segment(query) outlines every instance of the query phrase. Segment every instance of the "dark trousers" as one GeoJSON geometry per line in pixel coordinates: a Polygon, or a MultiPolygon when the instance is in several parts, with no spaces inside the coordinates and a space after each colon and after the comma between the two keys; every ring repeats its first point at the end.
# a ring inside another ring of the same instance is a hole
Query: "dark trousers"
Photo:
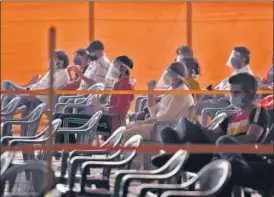
{"type": "MultiPolygon", "coordinates": [[[[61,127],[71,128],[75,128],[83,126],[92,116],[91,115],[83,114],[69,114],[55,113],[53,119],[57,119],[58,118],[62,120],[62,122],[61,127]]],[[[98,126],[97,130],[101,131],[102,132],[111,132],[110,122],[109,120],[109,116],[105,116],[103,115],[100,120],[98,126]]],[[[57,134],[55,140],[56,143],[62,143],[60,144],[67,143],[76,143],[76,136],[73,134],[69,134],[68,140],[69,141],[65,140],[65,135],[63,134],[57,134]]]]}

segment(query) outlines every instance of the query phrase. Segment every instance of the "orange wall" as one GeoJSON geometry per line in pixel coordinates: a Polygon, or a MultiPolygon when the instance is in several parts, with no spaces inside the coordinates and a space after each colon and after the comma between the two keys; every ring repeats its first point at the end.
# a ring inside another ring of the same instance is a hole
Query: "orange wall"
{"type": "MultiPolygon", "coordinates": [[[[95,38],[103,41],[106,47],[107,55],[111,58],[123,54],[127,54],[132,57],[135,63],[133,74],[137,79],[137,89],[144,89],[148,79],[157,79],[169,62],[174,60],[176,46],[186,43],[186,11],[184,2],[95,2],[95,38]]],[[[49,27],[53,25],[57,27],[57,48],[66,50],[71,57],[74,50],[80,47],[86,47],[88,43],[88,2],[2,2],[1,17],[1,79],[11,79],[18,83],[25,83],[35,74],[45,72],[48,58],[48,43],[47,32],[49,27]]],[[[235,45],[245,45],[251,49],[251,67],[256,74],[264,76],[271,62],[273,38],[273,11],[271,2],[194,2],[193,7],[193,45],[194,51],[202,67],[201,81],[205,85],[209,83],[217,83],[231,72],[230,68],[225,67],[228,56],[235,45]]]]}

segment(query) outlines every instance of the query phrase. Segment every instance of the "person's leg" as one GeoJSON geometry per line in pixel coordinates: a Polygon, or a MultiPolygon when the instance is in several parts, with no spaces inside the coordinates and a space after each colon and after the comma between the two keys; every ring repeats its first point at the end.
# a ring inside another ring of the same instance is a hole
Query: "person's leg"
{"type": "MultiPolygon", "coordinates": [[[[141,125],[131,128],[127,130],[126,131],[123,137],[122,142],[123,144],[129,139],[133,136],[136,135],[141,135],[143,138],[142,144],[147,142],[145,141],[151,139],[151,130],[153,126],[153,124],[144,124],[142,125],[141,125]]],[[[137,156],[135,157],[131,167],[133,169],[141,169],[145,164],[145,160],[146,154],[142,153],[137,153],[137,156]]]]}
{"type": "MultiPolygon", "coordinates": [[[[180,138],[175,130],[169,127],[168,127],[164,129],[163,129],[160,136],[162,143],[167,144],[183,144],[187,143],[200,144],[212,144],[212,142],[208,140],[206,135],[204,135],[202,131],[194,130],[188,131],[190,130],[184,130],[184,132],[181,136],[183,137],[181,138],[180,138]]],[[[196,172],[202,168],[205,165],[210,162],[212,158],[212,154],[191,154],[189,157],[187,162],[185,168],[186,169],[191,172],[196,172]]],[[[152,162],[156,167],[160,167],[164,165],[172,156],[172,154],[159,154],[153,158],[152,162]]]]}
{"type": "MultiPolygon", "coordinates": [[[[26,88],[24,87],[19,86],[12,82],[8,80],[4,80],[1,85],[2,85],[2,89],[5,90],[26,90],[26,88]]],[[[11,94],[6,96],[5,95],[5,99],[4,97],[2,104],[2,107],[4,107],[17,95],[13,95],[11,94]]]]}

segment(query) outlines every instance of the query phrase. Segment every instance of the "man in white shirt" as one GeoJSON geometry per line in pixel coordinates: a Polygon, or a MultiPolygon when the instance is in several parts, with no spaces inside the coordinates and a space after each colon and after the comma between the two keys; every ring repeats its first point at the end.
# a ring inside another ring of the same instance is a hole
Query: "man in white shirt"
{"type": "MultiPolygon", "coordinates": [[[[106,81],[106,76],[111,63],[109,59],[106,56],[104,50],[104,46],[102,42],[98,40],[95,40],[90,43],[86,50],[88,53],[90,59],[90,63],[84,73],[80,71],[80,70],[77,66],[73,66],[69,67],[69,71],[74,71],[81,80],[78,90],[85,90],[97,83],[105,83],[106,81]]],[[[74,99],[69,99],[65,102],[68,103],[74,103],[74,99]]],[[[112,84],[109,85],[112,86],[112,84]]]]}
{"type": "MultiPolygon", "coordinates": [[[[253,73],[250,68],[249,66],[250,58],[250,50],[245,47],[240,46],[234,48],[228,60],[226,65],[235,69],[231,75],[231,76],[235,75],[239,73],[248,73],[252,75],[253,75],[253,73]]],[[[197,115],[201,115],[203,109],[206,108],[225,108],[229,106],[230,102],[228,98],[222,95],[218,95],[214,97],[212,96],[205,95],[197,105],[196,107],[196,111],[197,115]]],[[[214,86],[213,90],[229,90],[229,86],[228,77],[215,87],[214,86]]],[[[207,114],[207,115],[214,116],[217,111],[218,110],[214,111],[212,109],[211,114],[207,114]]]]}
{"type": "MultiPolygon", "coordinates": [[[[59,90],[64,88],[66,86],[70,79],[68,74],[67,69],[66,69],[69,63],[69,59],[67,55],[64,51],[55,51],[52,58],[53,63],[54,67],[54,70],[49,70],[37,83],[30,86],[25,89],[28,90],[46,90],[50,88],[50,73],[54,71],[54,81],[53,85],[55,90],[59,90]]],[[[34,109],[37,106],[42,103],[44,103],[48,104],[48,95],[21,95],[21,104],[26,106],[26,110],[23,112],[22,116],[24,117],[28,115],[30,111],[34,109]]],[[[13,98],[9,97],[8,99],[9,101],[13,98]]]]}
{"type": "Polygon", "coordinates": [[[91,86],[97,83],[104,83],[109,68],[110,62],[108,58],[106,56],[104,52],[104,46],[101,41],[96,40],[92,42],[91,42],[87,49],[86,50],[88,51],[89,57],[91,61],[89,65],[84,74],[82,73],[78,67],[74,66],[70,67],[70,70],[74,71],[78,76],[81,80],[78,90],[85,90],[89,88],[91,86]]]}

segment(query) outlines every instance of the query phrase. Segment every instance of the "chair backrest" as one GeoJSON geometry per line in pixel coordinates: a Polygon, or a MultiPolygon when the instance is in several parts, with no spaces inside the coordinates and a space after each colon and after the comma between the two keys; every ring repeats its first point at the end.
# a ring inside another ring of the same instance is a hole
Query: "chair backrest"
{"type": "Polygon", "coordinates": [[[87,128],[83,129],[86,131],[81,134],[77,135],[77,143],[82,144],[88,144],[92,142],[92,140],[96,133],[99,122],[101,118],[103,112],[101,111],[97,111],[90,119],[88,122],[87,128]]]}
{"type": "MultiPolygon", "coordinates": [[[[123,150],[121,154],[121,160],[125,161],[126,164],[127,162],[127,164],[126,168],[129,168],[131,164],[131,162],[136,155],[137,150],[123,150]]],[[[144,138],[140,135],[135,135],[133,136],[125,142],[124,147],[136,147],[136,148],[140,146],[143,139],[144,138]]]]}
{"type": "Polygon", "coordinates": [[[141,101],[145,98],[147,97],[143,96],[138,96],[135,100],[135,107],[134,112],[139,112],[141,108],[141,101]]]}
{"type": "Polygon", "coordinates": [[[126,130],[126,127],[122,126],[123,127],[120,127],[114,131],[112,135],[102,144],[102,147],[107,146],[115,146],[119,144],[126,130]]]}
{"type": "Polygon", "coordinates": [[[20,97],[16,97],[12,99],[2,111],[5,115],[6,116],[4,116],[6,120],[8,120],[12,118],[20,104],[21,100],[21,98],[20,97]]]}
{"type": "Polygon", "coordinates": [[[28,125],[21,130],[21,136],[34,136],[36,133],[39,126],[40,121],[42,116],[46,109],[46,104],[44,103],[42,103],[36,107],[25,119],[28,121],[32,122],[32,123],[28,125]]]}
{"type": "Polygon", "coordinates": [[[228,161],[224,160],[215,160],[208,164],[199,171],[197,175],[195,185],[195,189],[199,190],[200,191],[208,191],[212,194],[216,194],[217,191],[220,191],[223,186],[228,182],[230,178],[232,173],[232,169],[230,164],[228,161]]]}
{"type": "Polygon", "coordinates": [[[208,129],[213,130],[217,127],[218,127],[221,122],[227,117],[227,115],[224,111],[223,113],[221,113],[214,117],[212,121],[206,126],[208,129]]]}
{"type": "Polygon", "coordinates": [[[15,165],[8,169],[0,178],[1,182],[0,191],[0,195],[5,194],[2,196],[44,196],[45,193],[52,189],[55,185],[55,178],[54,171],[47,166],[49,165],[45,162],[39,161],[32,161],[22,165],[15,165]],[[46,188],[45,179],[47,177],[48,188],[46,188]],[[30,174],[32,176],[26,176],[30,174]]]}
{"type": "Polygon", "coordinates": [[[181,175],[180,173],[184,166],[187,160],[189,155],[187,152],[188,151],[180,150],[176,152],[162,167],[157,170],[158,172],[159,170],[158,174],[165,174],[169,177],[167,179],[163,181],[163,183],[172,184],[177,184],[180,179],[181,175]]]}
{"type": "Polygon", "coordinates": [[[262,136],[260,140],[260,143],[265,144],[271,143],[271,140],[274,140],[274,124],[271,124],[269,128],[267,128],[267,129],[263,135],[262,136]]]}

